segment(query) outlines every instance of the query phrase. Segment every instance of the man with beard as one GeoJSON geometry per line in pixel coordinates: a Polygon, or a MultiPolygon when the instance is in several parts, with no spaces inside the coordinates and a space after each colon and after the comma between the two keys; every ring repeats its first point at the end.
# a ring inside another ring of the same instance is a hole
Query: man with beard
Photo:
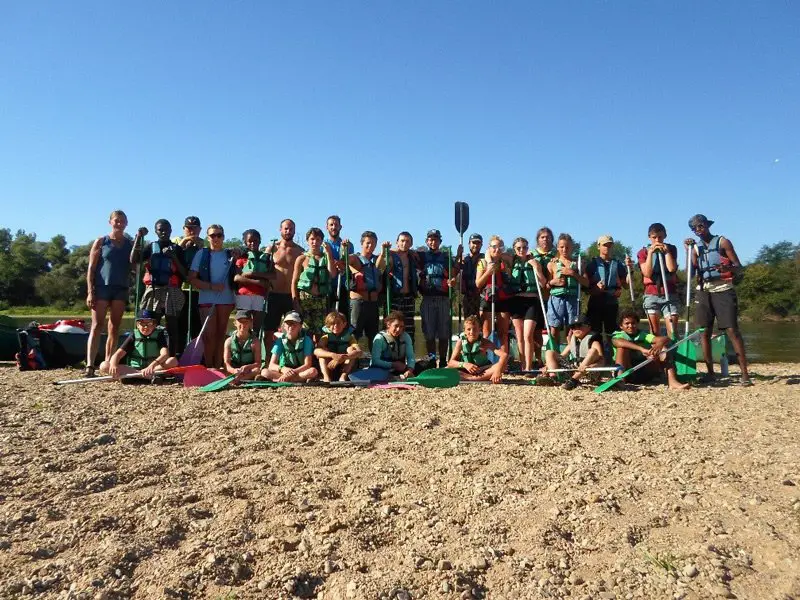
{"type": "Polygon", "coordinates": [[[280,239],[271,246],[267,251],[272,257],[275,270],[275,278],[271,283],[271,287],[267,297],[267,308],[264,321],[264,337],[269,347],[273,339],[274,333],[279,329],[284,315],[295,309],[292,299],[291,288],[294,268],[297,258],[303,254],[303,248],[293,241],[295,233],[295,223],[290,219],[284,219],[279,227],[280,239]]]}
{"type": "Polygon", "coordinates": [[[343,244],[349,256],[353,255],[354,251],[353,244],[347,240],[343,240],[340,236],[342,226],[340,216],[331,214],[326,221],[326,228],[329,236],[323,241],[331,247],[331,254],[334,261],[336,274],[331,283],[331,293],[329,297],[329,306],[331,310],[335,310],[349,316],[349,299],[345,280],[345,263],[343,255],[343,244]]]}

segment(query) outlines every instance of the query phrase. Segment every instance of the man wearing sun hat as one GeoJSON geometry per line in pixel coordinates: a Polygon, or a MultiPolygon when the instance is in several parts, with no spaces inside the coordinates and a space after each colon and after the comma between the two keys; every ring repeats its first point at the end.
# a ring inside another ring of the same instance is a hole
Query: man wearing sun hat
{"type": "Polygon", "coordinates": [[[738,326],[738,300],[734,286],[734,275],[741,270],[741,264],[732,244],[726,237],[711,234],[710,227],[715,223],[702,214],[696,214],[688,222],[689,227],[699,240],[687,238],[684,243],[687,251],[691,251],[692,261],[698,281],[694,304],[696,326],[706,328],[701,338],[701,344],[708,373],[706,379],[713,380],[713,358],[711,348],[711,337],[715,320],[718,329],[725,330],[736,352],[741,371],[741,384],[745,386],[753,385],[749,377],[745,348],[738,326]]]}
{"type": "Polygon", "coordinates": [[[627,271],[624,262],[613,257],[612,254],[615,241],[611,235],[605,233],[597,239],[598,255],[590,260],[586,270],[586,275],[589,280],[589,297],[586,315],[593,331],[600,333],[604,331],[606,336],[611,336],[617,330],[619,307],[619,298],[623,289],[627,284],[627,271]]]}
{"type": "Polygon", "coordinates": [[[447,254],[440,249],[442,238],[439,229],[432,229],[427,232],[426,239],[427,251],[419,253],[420,272],[421,271],[419,288],[422,298],[420,309],[422,329],[426,344],[426,350],[429,355],[437,353],[437,341],[438,343],[439,367],[445,367],[448,359],[448,348],[452,327],[449,293],[451,273],[447,254]]]}

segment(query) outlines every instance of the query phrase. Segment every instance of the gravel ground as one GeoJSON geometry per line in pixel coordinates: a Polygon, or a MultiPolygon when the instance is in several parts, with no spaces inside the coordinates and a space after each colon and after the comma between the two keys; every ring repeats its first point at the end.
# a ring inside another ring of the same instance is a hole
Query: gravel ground
{"type": "Polygon", "coordinates": [[[54,388],[51,381],[75,376],[74,372],[20,373],[8,367],[0,370],[0,598],[322,598],[326,599],[611,598],[800,598],[800,364],[755,365],[756,387],[744,389],[729,382],[681,393],[654,386],[595,395],[588,386],[574,392],[529,386],[462,385],[451,390],[328,390],[324,389],[236,390],[207,395],[174,385],[95,384],[54,388]]]}

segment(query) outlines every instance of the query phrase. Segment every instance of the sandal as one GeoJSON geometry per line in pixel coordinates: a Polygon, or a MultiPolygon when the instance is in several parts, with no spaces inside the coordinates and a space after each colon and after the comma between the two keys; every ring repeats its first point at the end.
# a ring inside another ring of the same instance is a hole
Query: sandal
{"type": "Polygon", "coordinates": [[[86,366],[84,372],[84,376],[87,378],[92,378],[96,377],[95,371],[95,367],[93,366],[86,366]]]}

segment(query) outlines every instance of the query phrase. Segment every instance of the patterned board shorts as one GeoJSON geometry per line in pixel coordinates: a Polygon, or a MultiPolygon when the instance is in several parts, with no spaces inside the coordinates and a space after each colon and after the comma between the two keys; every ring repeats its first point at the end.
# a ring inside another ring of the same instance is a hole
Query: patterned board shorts
{"type": "Polygon", "coordinates": [[[157,287],[147,286],[141,300],[140,307],[143,310],[149,310],[170,317],[179,317],[185,303],[186,299],[180,287],[157,287]]]}
{"type": "Polygon", "coordinates": [[[396,310],[404,313],[404,325],[405,331],[414,341],[415,335],[415,297],[409,294],[405,295],[396,294],[391,296],[391,310],[396,310]]]}
{"type": "Polygon", "coordinates": [[[313,296],[305,292],[300,292],[300,302],[304,325],[309,332],[315,335],[321,333],[328,310],[328,300],[327,296],[313,296]]]}

